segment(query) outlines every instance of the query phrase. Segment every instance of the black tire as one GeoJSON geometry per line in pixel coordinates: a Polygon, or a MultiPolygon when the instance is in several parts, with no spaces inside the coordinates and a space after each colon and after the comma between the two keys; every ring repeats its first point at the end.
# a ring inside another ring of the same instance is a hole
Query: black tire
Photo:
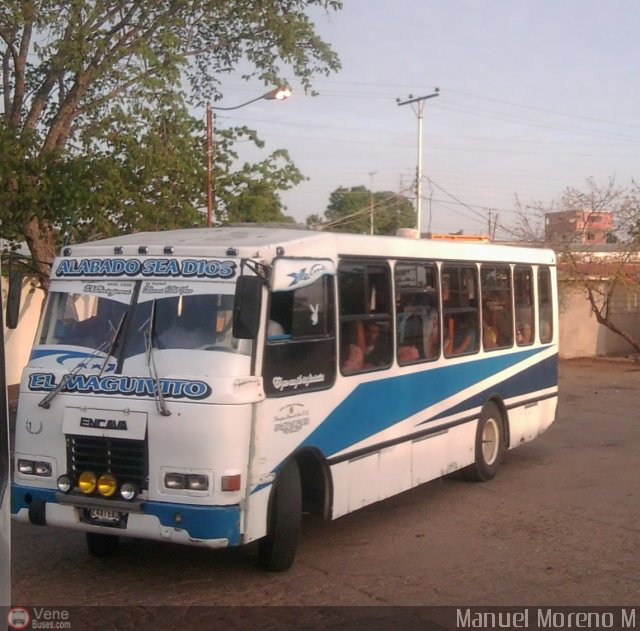
{"type": "Polygon", "coordinates": [[[86,540],[88,551],[91,556],[102,558],[114,556],[117,552],[119,544],[119,536],[100,534],[101,533],[86,532],[86,540]]]}
{"type": "Polygon", "coordinates": [[[295,460],[290,460],[283,468],[277,477],[270,501],[268,520],[268,531],[266,536],[259,541],[259,560],[262,567],[267,570],[276,572],[288,570],[292,565],[296,554],[302,514],[301,485],[299,469],[295,460]]]}
{"type": "Polygon", "coordinates": [[[487,402],[483,408],[478,422],[475,443],[475,462],[462,470],[466,480],[484,482],[490,480],[495,476],[501,463],[504,452],[504,423],[502,415],[497,405],[492,402],[487,402]]]}

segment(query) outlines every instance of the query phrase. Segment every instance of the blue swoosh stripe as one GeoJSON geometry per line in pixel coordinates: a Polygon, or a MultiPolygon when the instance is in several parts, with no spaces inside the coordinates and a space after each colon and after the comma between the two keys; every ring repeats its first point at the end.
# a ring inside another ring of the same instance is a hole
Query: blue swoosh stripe
{"type": "Polygon", "coordinates": [[[424,421],[419,425],[482,406],[492,394],[497,394],[504,400],[549,388],[557,386],[558,380],[558,374],[557,370],[558,356],[554,355],[520,372],[513,376],[494,384],[469,398],[431,418],[424,421]]]}
{"type": "MultiPolygon", "coordinates": [[[[547,349],[543,347],[521,351],[512,354],[489,357],[459,364],[430,369],[415,373],[376,380],[358,385],[348,397],[334,409],[322,424],[307,437],[300,447],[316,447],[326,456],[330,456],[388,428],[418,412],[450,397],[495,374],[512,367],[547,349]]],[[[509,397],[519,389],[523,393],[537,390],[538,386],[532,382],[529,370],[524,370],[520,381],[514,381],[504,392],[510,391],[509,397]]],[[[459,405],[464,409],[470,407],[467,402],[459,405]]],[[[452,414],[449,409],[444,415],[452,414]]],[[[479,394],[472,397],[480,399],[479,394]]]]}
{"type": "Polygon", "coordinates": [[[91,353],[78,351],[65,351],[44,349],[46,350],[33,350],[30,356],[30,361],[35,359],[55,355],[59,355],[57,362],[62,365],[64,361],[72,359],[80,359],[88,357],[92,354],[91,353]]]}

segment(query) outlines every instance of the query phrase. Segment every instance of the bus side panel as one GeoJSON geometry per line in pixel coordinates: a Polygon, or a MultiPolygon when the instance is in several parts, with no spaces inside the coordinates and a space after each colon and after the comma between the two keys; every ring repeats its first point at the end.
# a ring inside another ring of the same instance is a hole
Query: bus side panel
{"type": "Polygon", "coordinates": [[[379,499],[384,499],[411,488],[412,484],[412,469],[411,446],[408,442],[391,446],[382,449],[380,453],[379,474],[380,478],[379,485],[379,499]]]}
{"type": "Polygon", "coordinates": [[[444,430],[440,433],[432,434],[412,442],[412,469],[414,486],[436,479],[460,469],[472,463],[474,459],[474,447],[477,422],[473,421],[444,430]]]}
{"type": "Polygon", "coordinates": [[[256,487],[249,495],[246,506],[243,539],[243,543],[248,543],[261,538],[267,534],[267,519],[269,500],[272,489],[272,484],[263,484],[256,487]]]}
{"type": "Polygon", "coordinates": [[[509,448],[511,449],[534,439],[541,434],[552,424],[555,419],[557,407],[557,396],[530,403],[514,408],[509,411],[509,427],[510,441],[509,448]]]}

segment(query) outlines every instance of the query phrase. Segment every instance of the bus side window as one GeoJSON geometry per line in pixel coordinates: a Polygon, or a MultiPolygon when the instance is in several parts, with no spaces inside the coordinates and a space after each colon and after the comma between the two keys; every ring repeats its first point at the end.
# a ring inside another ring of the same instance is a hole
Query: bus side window
{"type": "Polygon", "coordinates": [[[485,350],[491,350],[510,347],[513,345],[513,313],[511,285],[511,268],[503,265],[499,266],[483,264],[481,268],[482,318],[482,330],[483,346],[485,350]]]}
{"type": "Polygon", "coordinates": [[[300,375],[313,377],[304,387],[305,392],[329,388],[335,380],[335,335],[334,276],[324,275],[317,278],[313,283],[294,290],[273,291],[270,296],[266,337],[263,362],[264,385],[267,396],[274,397],[301,393],[299,386],[282,384],[295,384],[300,375]]]}
{"type": "Polygon", "coordinates": [[[478,278],[476,266],[460,264],[446,264],[441,267],[441,278],[443,313],[443,330],[444,338],[443,349],[446,357],[453,357],[477,352],[479,348],[479,319],[477,302],[478,292],[478,278]]]}
{"type": "Polygon", "coordinates": [[[391,310],[391,283],[389,266],[377,262],[348,260],[340,264],[338,273],[341,328],[340,366],[343,374],[386,368],[391,365],[393,352],[391,310]],[[361,347],[364,334],[364,348],[361,347]]]}
{"type": "Polygon", "coordinates": [[[394,272],[396,297],[397,337],[397,358],[400,365],[412,364],[417,362],[436,359],[440,354],[440,340],[438,286],[438,274],[436,264],[421,262],[397,262],[394,272]]]}
{"type": "Polygon", "coordinates": [[[539,331],[540,341],[543,343],[551,342],[553,337],[553,322],[552,315],[553,311],[552,296],[551,274],[549,269],[541,266],[538,270],[538,299],[539,321],[539,331]]]}
{"type": "Polygon", "coordinates": [[[519,346],[530,345],[535,341],[535,322],[533,286],[533,271],[531,267],[527,266],[516,266],[514,276],[516,325],[517,329],[516,334],[516,341],[519,346]]]}

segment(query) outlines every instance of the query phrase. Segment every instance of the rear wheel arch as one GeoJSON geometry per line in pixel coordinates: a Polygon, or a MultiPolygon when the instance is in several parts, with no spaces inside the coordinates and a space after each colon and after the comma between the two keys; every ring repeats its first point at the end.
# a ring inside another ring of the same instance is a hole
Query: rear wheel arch
{"type": "Polygon", "coordinates": [[[333,497],[333,483],[330,468],[325,458],[319,450],[314,448],[305,448],[295,453],[293,457],[297,462],[300,474],[302,491],[302,502],[303,512],[325,520],[330,520],[333,497]]]}
{"type": "Polygon", "coordinates": [[[497,394],[493,394],[488,398],[487,403],[491,402],[495,404],[500,412],[502,419],[503,438],[505,451],[509,448],[510,442],[510,427],[508,411],[506,406],[501,396],[497,394]]]}

